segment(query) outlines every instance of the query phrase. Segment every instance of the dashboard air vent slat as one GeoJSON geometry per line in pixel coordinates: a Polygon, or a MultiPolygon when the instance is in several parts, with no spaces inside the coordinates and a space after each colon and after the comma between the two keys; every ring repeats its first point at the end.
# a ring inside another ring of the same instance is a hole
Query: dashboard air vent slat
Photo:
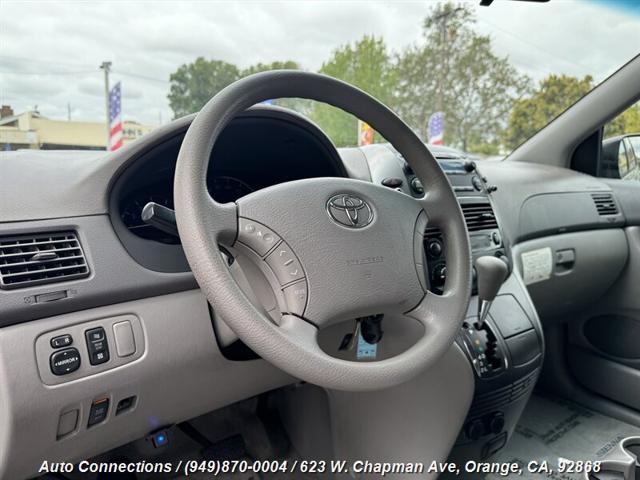
{"type": "Polygon", "coordinates": [[[593,193],[591,195],[594,201],[597,211],[600,216],[617,215],[619,212],[618,208],[612,194],[610,193],[593,193]]]}
{"type": "Polygon", "coordinates": [[[80,278],[88,276],[90,272],[81,246],[75,232],[59,232],[6,237],[0,237],[0,289],[14,289],[80,278]]]}
{"type": "Polygon", "coordinates": [[[498,228],[496,217],[490,204],[488,203],[467,203],[461,205],[467,226],[469,232],[492,229],[498,228]]]}

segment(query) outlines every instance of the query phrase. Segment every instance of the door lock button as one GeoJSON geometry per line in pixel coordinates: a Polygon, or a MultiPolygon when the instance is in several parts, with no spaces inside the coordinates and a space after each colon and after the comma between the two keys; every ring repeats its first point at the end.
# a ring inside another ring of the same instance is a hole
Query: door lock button
{"type": "Polygon", "coordinates": [[[104,328],[98,327],[86,331],[85,334],[88,351],[91,365],[99,365],[110,360],[108,344],[104,328]]]}
{"type": "Polygon", "coordinates": [[[50,365],[52,373],[59,376],[69,374],[79,369],[81,363],[79,351],[76,348],[70,347],[53,353],[50,358],[50,365]]]}

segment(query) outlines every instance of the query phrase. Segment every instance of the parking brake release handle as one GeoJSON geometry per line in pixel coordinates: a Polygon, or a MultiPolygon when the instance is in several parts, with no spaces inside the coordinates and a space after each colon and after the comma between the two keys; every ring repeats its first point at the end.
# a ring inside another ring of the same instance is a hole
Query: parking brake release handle
{"type": "Polygon", "coordinates": [[[487,255],[478,258],[475,263],[477,275],[478,301],[478,313],[477,328],[481,329],[488,314],[491,304],[495,298],[501,286],[508,276],[508,267],[505,262],[496,257],[487,255]]]}

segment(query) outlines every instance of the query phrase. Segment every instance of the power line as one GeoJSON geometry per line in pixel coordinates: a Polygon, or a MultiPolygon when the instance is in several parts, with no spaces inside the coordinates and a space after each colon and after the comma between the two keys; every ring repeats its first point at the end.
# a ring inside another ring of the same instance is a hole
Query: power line
{"type": "MultiPolygon", "coordinates": [[[[0,55],[0,59],[7,59],[34,64],[40,64],[55,65],[59,67],[64,65],[75,68],[83,67],[83,70],[71,71],[42,71],[36,72],[30,71],[0,70],[0,73],[5,74],[32,75],[76,75],[94,73],[99,73],[99,68],[92,68],[86,64],[33,59],[16,56],[0,55]]],[[[148,81],[166,84],[170,83],[169,80],[118,70],[110,70],[114,73],[127,77],[135,78],[148,81]]]]}
{"type": "Polygon", "coordinates": [[[36,59],[24,57],[8,55],[0,55],[0,59],[15,60],[22,62],[46,64],[54,65],[59,66],[68,66],[72,68],[85,68],[87,69],[92,68],[91,66],[86,64],[75,62],[65,62],[49,60],[36,59]]]}
{"type": "Polygon", "coordinates": [[[17,71],[14,70],[10,71],[0,70],[0,74],[19,75],[37,75],[41,76],[46,75],[60,76],[71,75],[75,75],[94,74],[98,72],[95,70],[73,71],[67,71],[47,72],[43,71],[39,72],[17,71]]]}
{"type": "Polygon", "coordinates": [[[170,83],[169,80],[157,78],[158,77],[151,77],[127,72],[123,72],[119,70],[112,70],[113,73],[124,76],[141,79],[149,81],[157,82],[166,84],[170,83]]]}
{"type": "Polygon", "coordinates": [[[591,72],[591,69],[583,65],[568,59],[559,56],[555,53],[551,51],[545,49],[537,45],[522,38],[516,34],[497,25],[481,17],[478,17],[479,20],[489,25],[499,31],[514,38],[519,41],[536,49],[545,54],[555,58],[561,61],[583,69],[584,72],[589,73],[591,72]]]}

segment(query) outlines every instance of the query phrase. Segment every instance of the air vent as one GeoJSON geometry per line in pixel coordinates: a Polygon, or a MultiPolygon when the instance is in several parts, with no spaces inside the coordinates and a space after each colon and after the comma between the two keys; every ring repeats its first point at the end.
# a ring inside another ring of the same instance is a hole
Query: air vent
{"type": "Polygon", "coordinates": [[[0,237],[0,289],[15,289],[85,277],[89,275],[89,269],[80,244],[74,232],[63,232],[59,233],[49,233],[8,237],[0,237]]]}
{"type": "Polygon", "coordinates": [[[424,239],[441,237],[442,233],[439,228],[435,227],[427,227],[424,233],[424,239]]]}
{"type": "Polygon", "coordinates": [[[592,193],[592,197],[599,215],[601,216],[616,215],[619,213],[618,208],[613,197],[612,193],[592,193]]]}
{"type": "Polygon", "coordinates": [[[489,203],[466,203],[461,205],[469,233],[482,230],[494,229],[498,228],[497,221],[491,206],[489,203]]]}

